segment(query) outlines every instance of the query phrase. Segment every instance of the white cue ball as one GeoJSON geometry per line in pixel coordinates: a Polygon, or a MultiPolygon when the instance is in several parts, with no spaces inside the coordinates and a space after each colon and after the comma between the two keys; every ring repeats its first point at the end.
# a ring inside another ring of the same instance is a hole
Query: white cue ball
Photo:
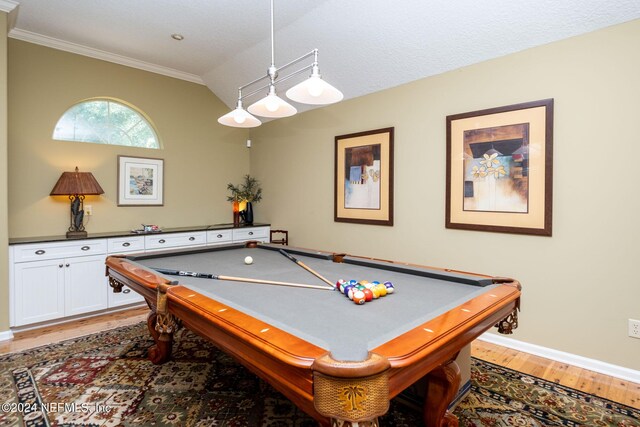
{"type": "Polygon", "coordinates": [[[244,260],[245,264],[247,264],[248,265],[253,263],[253,258],[250,256],[246,256],[244,260]]]}

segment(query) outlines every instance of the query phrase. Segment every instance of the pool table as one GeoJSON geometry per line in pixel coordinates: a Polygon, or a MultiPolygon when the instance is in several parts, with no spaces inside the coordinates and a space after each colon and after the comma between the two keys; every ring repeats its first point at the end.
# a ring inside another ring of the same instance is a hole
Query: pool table
{"type": "Polygon", "coordinates": [[[387,413],[390,400],[420,379],[427,383],[423,417],[426,426],[456,426],[458,420],[447,410],[460,384],[460,370],[454,359],[460,350],[485,331],[496,325],[501,333],[509,333],[516,327],[521,285],[516,280],[321,251],[250,242],[249,243],[184,250],[107,257],[106,270],[110,285],[116,293],[125,285],[142,295],[151,309],[147,323],[155,343],[148,352],[151,362],[162,363],[170,359],[173,333],[182,325],[209,340],[273,386],[322,425],[341,426],[378,426],[378,417],[387,413]],[[333,283],[339,280],[392,281],[395,291],[359,306],[317,276],[333,283]],[[243,278],[311,286],[305,287],[244,282],[243,278]],[[307,269],[281,254],[282,248],[307,269]],[[189,276],[194,272],[210,275],[216,279],[189,276]],[[248,255],[254,260],[250,265],[244,262],[248,255]],[[159,273],[158,269],[171,271],[176,274],[159,273]]]}

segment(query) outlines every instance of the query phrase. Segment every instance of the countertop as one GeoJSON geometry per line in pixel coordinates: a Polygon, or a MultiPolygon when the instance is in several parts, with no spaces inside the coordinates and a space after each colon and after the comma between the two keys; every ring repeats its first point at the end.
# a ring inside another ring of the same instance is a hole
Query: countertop
{"type": "Polygon", "coordinates": [[[81,240],[92,239],[97,239],[132,236],[152,234],[162,234],[183,232],[215,230],[228,229],[253,228],[257,227],[270,226],[270,224],[262,223],[254,223],[251,225],[241,225],[236,227],[231,223],[226,224],[219,224],[200,226],[194,226],[167,228],[163,228],[161,232],[140,232],[136,233],[131,230],[125,231],[94,233],[88,233],[87,237],[80,239],[70,239],[65,236],[67,235],[47,236],[21,237],[8,239],[9,245],[35,243],[81,240]]]}

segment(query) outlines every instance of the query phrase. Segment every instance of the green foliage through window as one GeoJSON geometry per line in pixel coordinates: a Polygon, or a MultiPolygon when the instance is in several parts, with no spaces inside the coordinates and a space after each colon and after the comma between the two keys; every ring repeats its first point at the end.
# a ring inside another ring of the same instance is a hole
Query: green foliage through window
{"type": "Polygon", "coordinates": [[[61,140],[127,146],[159,149],[160,145],[157,135],[149,121],[139,112],[126,105],[110,99],[92,99],[76,104],[65,112],[56,125],[52,139],[61,140]]]}

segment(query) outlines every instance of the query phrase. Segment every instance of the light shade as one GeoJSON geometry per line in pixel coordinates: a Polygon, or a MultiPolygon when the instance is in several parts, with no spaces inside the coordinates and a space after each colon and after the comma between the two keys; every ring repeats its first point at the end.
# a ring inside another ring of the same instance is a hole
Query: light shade
{"type": "Polygon", "coordinates": [[[260,120],[250,114],[239,105],[237,108],[219,118],[218,121],[221,124],[228,126],[246,128],[250,128],[260,126],[261,124],[260,120]]]}
{"type": "Polygon", "coordinates": [[[342,92],[323,80],[320,75],[314,72],[308,79],[294,86],[287,91],[286,96],[293,101],[305,104],[320,105],[335,103],[340,101],[344,98],[342,92]]]}
{"type": "Polygon", "coordinates": [[[276,118],[288,117],[293,115],[297,112],[296,108],[281,98],[276,95],[274,85],[270,85],[269,94],[265,97],[248,107],[248,111],[253,114],[263,117],[276,118]]]}
{"type": "Polygon", "coordinates": [[[63,172],[52,190],[50,194],[51,196],[64,195],[95,195],[104,194],[103,190],[91,172],[80,172],[77,166],[74,172],[63,172]]]}

